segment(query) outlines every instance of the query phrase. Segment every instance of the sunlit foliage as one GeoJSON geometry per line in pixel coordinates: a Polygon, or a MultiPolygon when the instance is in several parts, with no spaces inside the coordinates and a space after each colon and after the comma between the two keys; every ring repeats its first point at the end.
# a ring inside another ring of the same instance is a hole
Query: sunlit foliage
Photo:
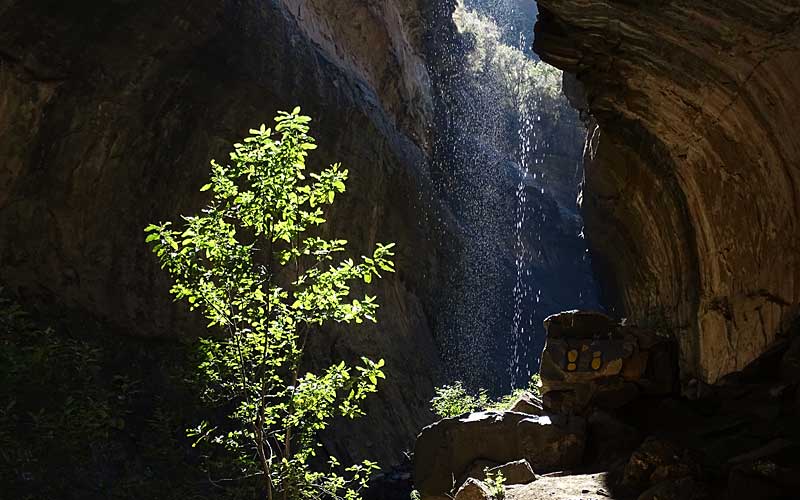
{"type": "Polygon", "coordinates": [[[536,397],[540,397],[541,383],[539,373],[533,375],[527,388],[520,388],[496,399],[491,399],[485,389],[480,389],[474,393],[467,390],[461,381],[457,381],[452,384],[435,388],[435,395],[430,402],[432,411],[441,418],[455,417],[467,413],[479,411],[508,411],[518,399],[525,393],[529,393],[536,397]]]}
{"type": "Polygon", "coordinates": [[[200,190],[213,192],[212,202],[198,214],[184,217],[178,228],[168,222],[148,226],[146,239],[173,280],[172,294],[203,314],[211,328],[224,334],[203,340],[203,359],[198,368],[208,384],[206,399],[229,411],[227,422],[202,422],[189,433],[200,443],[218,444],[231,452],[242,477],[259,477],[264,496],[270,499],[357,498],[377,465],[370,461],[345,468],[333,457],[325,471],[315,470],[309,463],[320,446],[318,435],[337,416],[354,418],[364,414],[359,403],[376,390],[384,362],[362,358],[358,367],[338,362],[316,373],[302,373],[301,366],[308,340],[325,322],[356,323],[375,321],[376,297],[368,295],[357,298],[352,287],[359,282],[368,284],[382,272],[393,272],[392,244],[378,245],[371,256],[356,260],[335,258],[345,251],[346,240],[320,238],[315,230],[325,222],[323,209],[344,192],[348,171],[335,164],[315,174],[306,170],[307,153],[317,147],[308,133],[310,119],[297,108],[291,113],[280,113],[273,129],[263,125],[233,147],[230,166],[211,161],[211,181],[200,190]]]}
{"type": "Polygon", "coordinates": [[[540,61],[536,61],[526,56],[520,48],[508,45],[502,41],[501,31],[494,20],[475,11],[466,8],[460,2],[453,17],[461,34],[469,38],[472,45],[468,55],[468,67],[476,84],[487,85],[498,90],[498,96],[503,106],[510,112],[532,111],[536,102],[545,99],[558,99],[561,93],[561,71],[540,61]]]}

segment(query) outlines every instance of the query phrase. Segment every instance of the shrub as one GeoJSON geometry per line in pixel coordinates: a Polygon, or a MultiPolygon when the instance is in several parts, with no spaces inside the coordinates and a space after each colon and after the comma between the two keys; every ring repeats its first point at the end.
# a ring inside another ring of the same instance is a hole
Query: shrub
{"type": "Polygon", "coordinates": [[[197,441],[222,446],[235,457],[234,468],[244,477],[258,477],[267,499],[356,498],[377,465],[370,460],[344,469],[333,456],[324,472],[313,470],[309,462],[321,445],[317,436],[337,416],[354,418],[363,414],[359,403],[376,390],[384,362],[362,358],[359,366],[338,362],[317,373],[300,372],[308,337],[328,322],[351,323],[374,322],[378,305],[373,296],[353,297],[352,288],[359,280],[368,284],[383,271],[393,272],[392,245],[378,245],[370,258],[333,260],[345,250],[346,240],[321,238],[312,234],[325,221],[322,207],[332,204],[337,194],[344,192],[348,172],[336,163],[318,173],[306,173],[307,152],[316,148],[313,138],[308,135],[310,118],[295,111],[278,115],[274,129],[262,125],[234,147],[230,166],[211,161],[211,181],[200,189],[213,192],[213,201],[198,215],[186,216],[177,230],[168,222],[147,226],[147,241],[174,282],[171,291],[175,298],[186,300],[192,310],[199,310],[221,336],[205,338],[202,344],[203,359],[198,368],[208,384],[207,398],[228,411],[228,421],[214,424],[205,420],[189,432],[197,441]]]}
{"type": "Polygon", "coordinates": [[[495,21],[475,10],[468,9],[460,2],[454,14],[454,20],[461,34],[471,39],[472,46],[467,59],[469,72],[477,85],[487,88],[495,89],[499,101],[507,113],[517,113],[525,110],[542,109],[535,104],[543,99],[554,100],[560,99],[562,72],[548,64],[528,58],[523,51],[503,42],[500,29],[495,21]]]}
{"type": "Polygon", "coordinates": [[[484,389],[479,390],[477,394],[470,394],[463,386],[462,381],[457,381],[452,385],[447,385],[435,389],[435,395],[431,402],[433,412],[440,417],[445,418],[453,417],[478,410],[486,407],[489,403],[489,399],[487,393],[484,389]]]}
{"type": "Polygon", "coordinates": [[[451,385],[445,385],[435,389],[435,395],[430,402],[432,410],[436,415],[442,418],[449,418],[472,412],[483,410],[498,411],[507,411],[525,393],[530,393],[537,397],[541,397],[540,389],[541,385],[540,375],[536,373],[532,377],[527,388],[515,389],[510,393],[495,400],[490,399],[485,389],[479,389],[475,395],[466,390],[461,381],[457,381],[451,385]]]}

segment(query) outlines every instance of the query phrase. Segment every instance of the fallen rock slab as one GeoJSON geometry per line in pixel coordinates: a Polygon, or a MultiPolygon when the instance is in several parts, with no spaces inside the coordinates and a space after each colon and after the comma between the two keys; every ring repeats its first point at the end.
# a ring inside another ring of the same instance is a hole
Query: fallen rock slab
{"type": "Polygon", "coordinates": [[[537,416],[546,414],[543,409],[542,400],[529,392],[525,392],[513,403],[509,411],[519,413],[523,413],[537,416]]]}

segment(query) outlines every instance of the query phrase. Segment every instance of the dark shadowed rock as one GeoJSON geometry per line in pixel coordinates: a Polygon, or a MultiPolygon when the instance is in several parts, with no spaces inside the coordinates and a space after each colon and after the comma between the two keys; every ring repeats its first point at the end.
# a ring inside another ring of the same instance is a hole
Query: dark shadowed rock
{"type": "Polygon", "coordinates": [[[631,452],[640,444],[642,438],[641,433],[637,428],[624,422],[607,411],[596,409],[589,414],[587,421],[587,459],[593,463],[598,464],[608,465],[620,458],[627,458],[631,452]]]}
{"type": "Polygon", "coordinates": [[[648,489],[639,496],[637,500],[704,500],[710,498],[705,486],[691,478],[686,477],[676,480],[664,481],[648,489]]]}
{"type": "Polygon", "coordinates": [[[559,338],[566,335],[578,338],[591,338],[608,334],[614,330],[618,323],[608,316],[602,313],[593,311],[584,311],[574,310],[563,312],[549,316],[544,321],[545,328],[547,329],[549,338],[559,338]]]}
{"type": "Polygon", "coordinates": [[[636,489],[653,485],[666,480],[679,479],[690,475],[695,471],[685,452],[680,448],[672,443],[664,440],[649,437],[631,456],[624,470],[623,483],[628,487],[636,489]]]}
{"type": "Polygon", "coordinates": [[[791,343],[788,349],[783,356],[780,363],[780,367],[782,376],[785,381],[791,383],[800,383],[800,336],[797,336],[791,343]]]}
{"type": "Polygon", "coordinates": [[[777,463],[773,458],[764,458],[738,464],[731,469],[728,480],[727,500],[774,499],[778,500],[798,498],[800,490],[800,468],[795,457],[789,465],[777,463]]]}

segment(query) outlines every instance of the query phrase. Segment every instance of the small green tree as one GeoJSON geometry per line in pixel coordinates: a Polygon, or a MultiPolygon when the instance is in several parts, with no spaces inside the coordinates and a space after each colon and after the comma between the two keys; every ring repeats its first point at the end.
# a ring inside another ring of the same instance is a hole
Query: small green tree
{"type": "Polygon", "coordinates": [[[214,425],[204,421],[189,433],[198,441],[221,445],[233,453],[243,476],[260,476],[267,499],[356,498],[377,465],[369,460],[340,472],[340,464],[332,457],[327,472],[312,471],[309,461],[319,447],[318,435],[337,415],[353,418],[364,414],[359,405],[369,393],[375,392],[384,362],[363,358],[355,368],[342,361],[318,373],[300,373],[308,336],[326,322],[361,323],[366,320],[375,321],[375,296],[355,297],[351,286],[360,280],[368,284],[383,271],[393,272],[392,245],[377,245],[372,256],[334,262],[335,255],[345,250],[346,240],[322,238],[312,233],[325,221],[322,207],[333,203],[336,194],[344,192],[348,172],[337,163],[318,173],[306,173],[307,152],[316,148],[313,138],[308,135],[310,119],[296,108],[290,113],[280,112],[273,130],[262,125],[241,143],[234,144],[230,166],[211,161],[211,182],[200,189],[213,191],[213,200],[199,215],[185,216],[179,230],[167,222],[146,227],[146,240],[174,281],[171,291],[175,298],[185,300],[223,334],[202,341],[200,372],[208,383],[208,398],[231,410],[226,424],[214,425]]]}

